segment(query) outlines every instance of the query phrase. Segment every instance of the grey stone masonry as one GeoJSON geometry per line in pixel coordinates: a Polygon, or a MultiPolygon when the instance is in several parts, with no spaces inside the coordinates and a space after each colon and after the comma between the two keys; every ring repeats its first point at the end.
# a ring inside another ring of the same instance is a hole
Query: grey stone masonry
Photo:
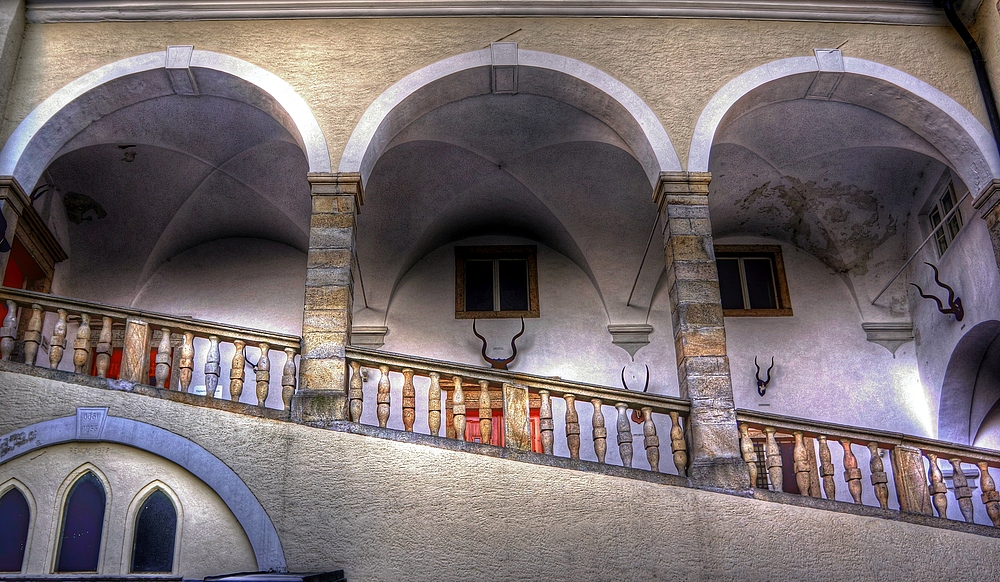
{"type": "Polygon", "coordinates": [[[726,347],[726,339],[708,206],[710,173],[669,172],[662,174],[653,196],[661,213],[665,245],[665,259],[681,397],[691,400],[691,412],[687,422],[690,457],[687,475],[699,486],[734,492],[750,492],[749,472],[740,454],[735,408],[726,347]]]}
{"type": "Polygon", "coordinates": [[[363,192],[360,175],[355,173],[311,173],[308,178],[311,185],[312,205],[303,324],[299,390],[292,400],[292,416],[297,420],[309,422],[346,418],[347,365],[345,359],[345,348],[350,342],[353,288],[353,271],[357,213],[363,202],[363,192]]]}

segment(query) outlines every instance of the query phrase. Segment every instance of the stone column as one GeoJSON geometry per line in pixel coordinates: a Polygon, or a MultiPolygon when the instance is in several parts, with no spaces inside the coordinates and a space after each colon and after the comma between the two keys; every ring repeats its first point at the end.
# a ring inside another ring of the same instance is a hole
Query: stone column
{"type": "Polygon", "coordinates": [[[348,418],[347,407],[348,367],[345,360],[345,348],[350,342],[353,289],[353,270],[357,213],[364,199],[360,175],[355,173],[313,173],[308,175],[311,188],[312,204],[302,336],[299,389],[292,399],[292,416],[297,421],[318,422],[348,418]]]}
{"type": "Polygon", "coordinates": [[[990,235],[994,252],[996,264],[1000,269],[1000,179],[994,179],[975,200],[974,207],[982,212],[983,218],[986,222],[990,235]]]}
{"type": "Polygon", "coordinates": [[[687,424],[690,448],[689,476],[696,484],[727,491],[749,491],[751,487],[747,466],[741,455],[727,352],[723,316],[708,208],[709,173],[670,172],[661,174],[654,196],[660,212],[664,231],[666,268],[681,396],[691,401],[691,412],[687,424]]]}

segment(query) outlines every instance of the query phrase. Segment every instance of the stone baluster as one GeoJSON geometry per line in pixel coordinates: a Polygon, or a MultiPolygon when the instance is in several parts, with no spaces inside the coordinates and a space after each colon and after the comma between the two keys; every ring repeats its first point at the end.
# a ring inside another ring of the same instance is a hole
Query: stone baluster
{"type": "Polygon", "coordinates": [[[822,478],[824,495],[826,499],[836,500],[836,487],[834,477],[835,470],[832,461],[832,457],[827,440],[827,436],[821,435],[818,438],[819,442],[820,474],[822,478]]]}
{"type": "Polygon", "coordinates": [[[453,404],[453,424],[455,431],[455,438],[463,442],[466,438],[466,408],[462,384],[463,378],[456,376],[452,378],[454,383],[453,404]]]}
{"type": "Polygon", "coordinates": [[[961,466],[961,459],[956,457],[949,460],[953,468],[953,478],[954,492],[962,514],[967,523],[974,523],[974,510],[972,500],[972,494],[966,477],[961,466]]]}
{"type": "Polygon", "coordinates": [[[415,388],[413,382],[414,370],[407,368],[401,370],[404,380],[402,390],[402,419],[405,432],[412,432],[415,419],[415,388]]]}
{"type": "Polygon", "coordinates": [[[81,322],[77,330],[76,337],[73,344],[74,350],[73,358],[74,372],[78,374],[83,374],[90,355],[90,344],[89,346],[91,332],[90,323],[90,315],[85,313],[81,313],[81,322]]]}
{"type": "Polygon", "coordinates": [[[751,487],[756,487],[758,470],[757,467],[758,456],[754,447],[747,425],[740,423],[738,427],[740,435],[740,445],[742,457],[747,464],[747,468],[750,478],[751,487]]]}
{"type": "Polygon", "coordinates": [[[783,482],[782,461],[779,447],[775,438],[775,428],[767,426],[764,431],[766,436],[765,451],[765,463],[771,483],[772,490],[777,491],[783,491],[783,482]]]}
{"type": "Polygon", "coordinates": [[[36,365],[36,359],[39,346],[41,342],[43,319],[43,310],[41,306],[37,304],[32,304],[31,309],[32,311],[24,337],[25,364],[32,367],[36,365]]]}
{"type": "Polygon", "coordinates": [[[245,375],[246,358],[244,350],[246,344],[241,340],[234,340],[235,352],[232,362],[230,372],[230,390],[231,400],[235,402],[239,402],[244,387],[245,375]]]}
{"type": "MultiPolygon", "coordinates": [[[[669,415],[671,419],[671,428],[670,433],[671,445],[671,449],[675,466],[680,476],[686,476],[686,470],[688,457],[685,437],[683,429],[681,425],[679,413],[673,410],[669,415]]],[[[750,482],[753,484],[754,480],[750,482]]]]}
{"type": "Polygon", "coordinates": [[[260,355],[255,369],[256,391],[257,405],[264,408],[269,392],[270,373],[269,350],[269,343],[260,342],[259,345],[260,355]]]}
{"type": "Polygon", "coordinates": [[[11,300],[6,300],[7,312],[0,328],[0,359],[9,361],[12,352],[14,347],[17,331],[17,304],[11,300]]]}
{"type": "Polygon", "coordinates": [[[888,478],[884,468],[883,463],[879,454],[878,443],[874,442],[869,442],[867,446],[870,452],[870,468],[871,474],[870,479],[874,492],[879,503],[882,508],[888,508],[888,478]]]}
{"type": "Polygon", "coordinates": [[[96,373],[97,377],[105,378],[110,365],[112,350],[112,333],[113,321],[111,317],[105,316],[102,319],[102,324],[96,349],[95,363],[96,373]]]}
{"type": "Polygon", "coordinates": [[[929,463],[928,477],[930,484],[930,491],[934,507],[939,517],[943,518],[947,518],[947,509],[948,505],[947,494],[947,487],[944,481],[942,473],[937,462],[937,455],[933,453],[928,453],[927,456],[929,463]]]}
{"type": "Polygon", "coordinates": [[[380,376],[377,387],[377,395],[376,400],[377,406],[376,411],[379,427],[385,428],[390,414],[391,400],[391,385],[389,375],[389,367],[386,365],[379,365],[380,376]]]}
{"type": "Polygon", "coordinates": [[[990,474],[987,462],[977,462],[976,464],[980,471],[980,488],[982,492],[981,499],[986,509],[988,515],[995,527],[1000,527],[1000,492],[996,491],[995,481],[990,474]]]}
{"type": "Polygon", "coordinates": [[[178,383],[180,392],[187,393],[189,389],[193,376],[194,360],[195,353],[193,344],[194,336],[194,332],[184,332],[181,346],[179,347],[180,353],[178,368],[179,370],[179,379],[178,383]]]}
{"type": "Polygon", "coordinates": [[[576,409],[575,396],[571,394],[565,394],[564,399],[566,406],[565,423],[567,444],[571,459],[579,459],[580,443],[580,430],[579,417],[576,409]]]}
{"type": "Polygon", "coordinates": [[[480,442],[484,444],[490,444],[492,435],[492,403],[489,392],[489,382],[481,379],[478,383],[480,387],[479,398],[479,420],[480,442]]]}
{"type": "Polygon", "coordinates": [[[652,407],[642,407],[644,442],[647,458],[651,471],[655,472],[659,472],[659,442],[652,416],[652,407]]]}
{"type": "Polygon", "coordinates": [[[431,436],[439,436],[442,419],[441,414],[441,398],[440,375],[436,372],[429,373],[430,383],[428,394],[428,424],[431,436]]]}
{"type": "Polygon", "coordinates": [[[808,461],[808,455],[803,442],[803,431],[794,431],[793,434],[795,440],[793,451],[793,467],[798,488],[801,495],[805,496],[809,496],[810,476],[810,469],[808,461]]]}
{"type": "Polygon", "coordinates": [[[295,349],[287,346],[284,350],[286,358],[282,371],[281,385],[282,387],[282,401],[284,410],[290,410],[291,400],[295,390],[296,380],[295,349]]]}
{"type": "Polygon", "coordinates": [[[51,369],[57,369],[62,359],[66,343],[67,325],[67,311],[60,308],[57,312],[58,318],[51,335],[50,341],[49,360],[51,369]]]}
{"type": "Polygon", "coordinates": [[[543,453],[549,455],[553,454],[554,432],[554,424],[550,392],[546,390],[539,390],[540,402],[540,429],[543,453]]]}
{"type": "Polygon", "coordinates": [[[600,463],[605,463],[607,447],[607,430],[605,422],[605,418],[602,407],[602,400],[595,398],[591,400],[594,409],[592,420],[593,436],[595,454],[600,463]]]}
{"type": "Polygon", "coordinates": [[[862,474],[855,456],[851,448],[852,444],[849,439],[841,439],[840,441],[844,450],[844,457],[843,461],[844,471],[844,477],[855,504],[862,504],[862,487],[861,482],[862,474]]]}
{"type": "Polygon", "coordinates": [[[221,372],[221,357],[219,345],[219,337],[210,334],[209,339],[210,344],[206,356],[206,361],[204,369],[204,378],[207,398],[214,398],[216,393],[221,372]]]}
{"type": "Polygon", "coordinates": [[[621,460],[624,467],[632,468],[633,448],[633,437],[631,431],[631,426],[629,416],[629,410],[627,404],[619,402],[615,406],[617,413],[617,438],[621,460]]]}
{"type": "Polygon", "coordinates": [[[169,374],[171,361],[171,330],[165,327],[161,329],[161,338],[159,343],[155,360],[155,385],[159,388],[165,388],[167,378],[169,374]]]}
{"type": "Polygon", "coordinates": [[[348,391],[350,420],[355,423],[359,422],[363,411],[363,380],[360,362],[351,360],[350,367],[352,371],[348,391]]]}

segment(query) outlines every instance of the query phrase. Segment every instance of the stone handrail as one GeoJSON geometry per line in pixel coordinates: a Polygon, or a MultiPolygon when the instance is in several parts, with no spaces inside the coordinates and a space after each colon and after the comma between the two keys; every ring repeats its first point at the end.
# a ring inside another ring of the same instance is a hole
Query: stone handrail
{"type": "Polygon", "coordinates": [[[837,500],[834,459],[828,442],[837,442],[844,453],[839,459],[845,481],[853,503],[862,504],[864,493],[872,493],[881,508],[890,508],[890,476],[899,510],[947,518],[949,488],[937,459],[943,459],[950,465],[953,496],[965,521],[974,524],[976,516],[968,476],[979,477],[980,498],[988,516],[995,527],[1000,527],[1000,496],[988,468],[1000,468],[1000,454],[994,451],[892,432],[858,428],[738,409],[737,415],[742,453],[753,483],[762,485],[766,479],[768,489],[783,491],[784,471],[779,443],[783,437],[792,439],[792,454],[796,485],[801,495],[837,500]],[[868,473],[870,490],[863,485],[863,472],[853,447],[856,443],[869,456],[868,473]],[[888,451],[890,463],[888,467],[883,463],[881,451],[888,451]],[[758,480],[758,466],[762,460],[766,474],[758,480]],[[963,467],[963,463],[977,466],[970,476],[963,467]],[[762,448],[764,458],[760,459],[758,453],[762,448]]]}
{"type": "Polygon", "coordinates": [[[617,432],[618,453],[623,466],[631,468],[633,453],[632,423],[641,424],[646,458],[652,471],[659,472],[659,444],[654,417],[669,416],[671,451],[676,472],[684,477],[687,463],[687,450],[681,418],[686,418],[690,409],[689,403],[681,399],[510,371],[498,370],[388,353],[349,346],[345,354],[351,370],[348,394],[349,418],[361,423],[366,404],[364,392],[368,369],[377,372],[371,383],[375,385],[376,419],[380,427],[388,427],[393,403],[399,398],[402,430],[413,432],[416,416],[417,387],[414,383],[414,376],[426,379],[426,388],[420,386],[421,396],[426,392],[427,428],[430,434],[438,437],[443,423],[447,437],[468,440],[475,438],[467,428],[467,410],[477,408],[476,418],[480,419],[479,438],[481,443],[500,442],[508,448],[554,454],[556,420],[553,416],[553,398],[563,399],[565,413],[560,424],[570,459],[580,459],[580,421],[576,406],[578,400],[588,400],[597,414],[592,414],[591,431],[594,457],[601,463],[606,462],[608,429],[604,406],[614,407],[612,422],[617,432]],[[493,410],[502,405],[503,438],[492,435],[493,410]],[[537,409],[538,439],[533,444],[530,423],[531,409],[537,409]],[[390,372],[402,376],[402,382],[393,387],[390,372]]]}
{"type": "Polygon", "coordinates": [[[121,366],[118,379],[144,384],[150,383],[150,359],[155,349],[154,386],[186,392],[190,389],[196,359],[204,359],[203,375],[207,398],[214,398],[222,369],[219,345],[223,342],[232,345],[234,354],[229,369],[229,396],[234,401],[239,401],[245,380],[247,364],[251,366],[256,382],[257,405],[264,406],[271,388],[269,352],[275,347],[285,352],[285,361],[280,379],[283,408],[287,410],[296,384],[295,358],[300,349],[300,339],[294,336],[140,310],[112,306],[17,289],[0,288],[0,301],[6,302],[7,314],[0,329],[0,359],[11,360],[17,342],[23,343],[23,361],[30,366],[42,364],[54,369],[69,366],[77,373],[106,377],[116,348],[121,347],[121,366]],[[255,345],[258,352],[257,364],[248,363],[246,346],[255,345]],[[48,360],[39,356],[39,349],[48,343],[48,360]],[[204,352],[196,355],[196,340],[204,352]],[[66,338],[73,327],[72,339],[66,338]]]}

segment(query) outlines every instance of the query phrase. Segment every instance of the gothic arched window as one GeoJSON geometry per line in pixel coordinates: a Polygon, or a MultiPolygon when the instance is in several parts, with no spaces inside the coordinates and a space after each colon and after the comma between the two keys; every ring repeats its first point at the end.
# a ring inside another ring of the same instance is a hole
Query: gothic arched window
{"type": "Polygon", "coordinates": [[[29,527],[30,515],[30,508],[23,494],[15,487],[7,491],[0,499],[0,524],[4,524],[0,529],[0,572],[20,572],[23,564],[29,527]]]}
{"type": "Polygon", "coordinates": [[[106,496],[103,485],[93,472],[87,470],[73,485],[66,500],[63,518],[56,572],[97,572],[105,512],[106,496]]]}
{"type": "Polygon", "coordinates": [[[160,489],[156,490],[148,496],[137,513],[135,522],[132,557],[131,572],[135,573],[156,572],[169,572],[173,571],[174,550],[177,522],[177,512],[169,497],[160,489]]]}

